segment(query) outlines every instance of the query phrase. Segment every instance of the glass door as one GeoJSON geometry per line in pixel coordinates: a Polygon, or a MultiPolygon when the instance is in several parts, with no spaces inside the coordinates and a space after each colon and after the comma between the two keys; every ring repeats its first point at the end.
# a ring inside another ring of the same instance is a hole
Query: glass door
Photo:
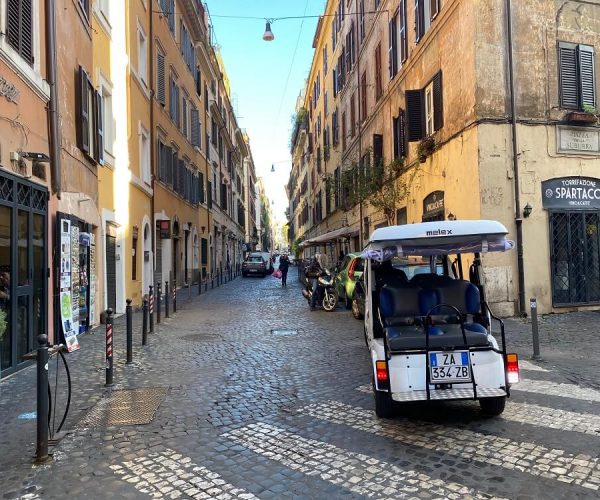
{"type": "Polygon", "coordinates": [[[1,337],[0,344],[0,372],[9,368],[13,365],[12,348],[12,330],[11,325],[12,313],[12,298],[14,295],[12,291],[11,268],[12,236],[12,208],[0,205],[0,308],[3,313],[5,325],[4,326],[4,333],[0,332],[1,337]]]}

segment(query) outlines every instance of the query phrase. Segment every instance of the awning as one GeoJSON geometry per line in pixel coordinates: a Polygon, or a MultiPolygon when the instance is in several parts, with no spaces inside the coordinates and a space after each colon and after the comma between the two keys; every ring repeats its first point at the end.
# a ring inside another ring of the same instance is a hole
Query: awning
{"type": "Polygon", "coordinates": [[[347,237],[353,234],[357,234],[359,230],[349,227],[343,227],[308,239],[302,242],[300,245],[302,248],[314,245],[318,245],[324,243],[336,240],[343,237],[347,237]]]}

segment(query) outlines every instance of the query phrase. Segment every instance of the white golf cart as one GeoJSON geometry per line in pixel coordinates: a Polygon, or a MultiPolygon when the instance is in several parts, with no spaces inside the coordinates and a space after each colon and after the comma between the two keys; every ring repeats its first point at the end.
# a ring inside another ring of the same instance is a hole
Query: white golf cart
{"type": "Polygon", "coordinates": [[[484,413],[494,415],[502,414],[511,384],[519,381],[518,360],[516,354],[506,354],[504,323],[493,315],[485,299],[481,253],[511,250],[515,244],[506,238],[508,232],[500,222],[483,220],[432,222],[386,227],[375,230],[365,248],[365,334],[372,361],[376,414],[380,417],[393,416],[395,403],[441,400],[478,400],[484,413]],[[413,257],[428,258],[431,273],[415,274],[409,281],[400,268],[392,267],[391,261],[397,257],[413,257]],[[500,327],[500,347],[491,330],[491,320],[497,321],[500,327]],[[464,278],[463,265],[468,268],[468,279],[464,278]]]}

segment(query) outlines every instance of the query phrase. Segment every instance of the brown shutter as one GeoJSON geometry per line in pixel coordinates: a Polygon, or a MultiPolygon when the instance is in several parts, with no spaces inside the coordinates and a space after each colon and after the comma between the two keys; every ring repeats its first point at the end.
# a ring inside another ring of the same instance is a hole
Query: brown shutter
{"type": "Polygon", "coordinates": [[[399,110],[398,125],[399,147],[399,153],[400,157],[406,157],[408,148],[407,146],[406,125],[406,115],[405,110],[401,109],[399,110]]]}
{"type": "Polygon", "coordinates": [[[443,127],[443,95],[442,76],[442,72],[440,71],[433,77],[433,93],[434,115],[434,130],[438,130],[443,127]]]}
{"type": "Polygon", "coordinates": [[[440,8],[440,4],[439,0],[430,0],[430,19],[432,20],[436,17],[439,12],[440,8]]]}
{"type": "Polygon", "coordinates": [[[408,141],[411,142],[417,141],[421,139],[425,136],[425,132],[424,128],[425,124],[424,115],[424,96],[422,90],[406,90],[406,108],[408,123],[407,129],[408,141]]]}
{"type": "Polygon", "coordinates": [[[81,65],[79,66],[78,77],[78,91],[77,95],[79,99],[78,114],[78,130],[79,148],[85,153],[90,154],[89,125],[90,113],[88,101],[88,94],[89,90],[88,83],[88,75],[81,65]]]}
{"type": "Polygon", "coordinates": [[[6,23],[6,34],[8,43],[31,65],[34,60],[33,56],[32,11],[32,0],[7,0],[6,23]]]}
{"type": "Polygon", "coordinates": [[[201,71],[199,66],[197,66],[196,69],[195,79],[196,87],[196,92],[198,96],[200,96],[202,91],[202,86],[201,71]]]}
{"type": "Polygon", "coordinates": [[[104,124],[103,120],[104,116],[104,105],[102,96],[99,92],[95,92],[95,96],[96,112],[95,116],[96,120],[96,124],[95,131],[96,129],[95,154],[95,158],[98,164],[104,165],[104,127],[103,129],[104,124]]]}
{"type": "Polygon", "coordinates": [[[424,4],[423,2],[428,0],[415,0],[415,33],[417,43],[421,39],[424,34],[425,29],[424,8],[424,4]]]}

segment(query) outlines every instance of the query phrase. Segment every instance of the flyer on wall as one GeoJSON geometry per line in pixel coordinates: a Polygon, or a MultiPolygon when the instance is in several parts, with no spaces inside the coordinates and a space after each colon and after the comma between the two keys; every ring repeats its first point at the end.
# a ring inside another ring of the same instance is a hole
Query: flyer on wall
{"type": "Polygon", "coordinates": [[[73,312],[71,296],[71,222],[65,218],[60,221],[61,226],[60,285],[60,304],[61,322],[66,343],[69,352],[79,349],[76,333],[73,327],[73,312]]]}

